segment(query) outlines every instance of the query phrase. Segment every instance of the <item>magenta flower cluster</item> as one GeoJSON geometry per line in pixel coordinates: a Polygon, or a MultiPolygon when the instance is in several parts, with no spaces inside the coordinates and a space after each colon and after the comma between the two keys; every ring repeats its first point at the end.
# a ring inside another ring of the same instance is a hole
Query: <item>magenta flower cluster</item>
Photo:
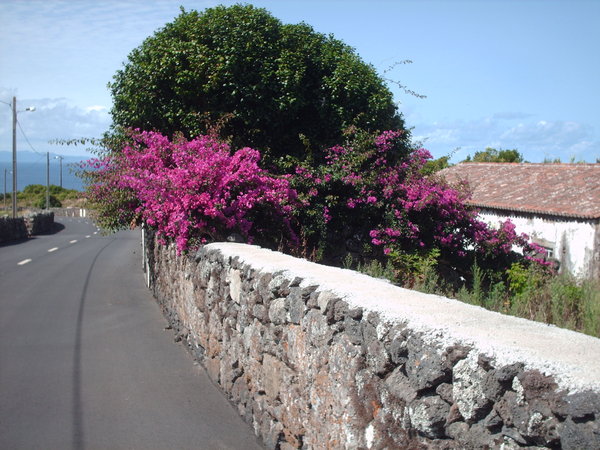
{"type": "Polygon", "coordinates": [[[478,211],[467,205],[468,191],[451,187],[440,177],[423,175],[423,169],[432,156],[427,150],[421,148],[402,154],[397,145],[403,133],[398,131],[386,131],[374,139],[370,147],[335,146],[327,151],[326,164],[318,167],[305,166],[297,168],[293,184],[305,201],[305,207],[314,209],[312,214],[304,214],[304,218],[319,220],[319,211],[324,224],[320,227],[300,221],[304,234],[309,234],[312,226],[314,236],[320,228],[321,237],[366,234],[371,244],[382,249],[385,255],[401,252],[415,252],[438,249],[446,259],[450,258],[459,259],[471,254],[478,254],[482,258],[493,259],[508,255],[514,250],[528,252],[535,250],[528,241],[527,236],[517,234],[509,220],[496,229],[477,219],[478,211]],[[328,228],[328,233],[323,233],[323,225],[328,228]]]}
{"type": "MultiPolygon", "coordinates": [[[[259,167],[260,152],[247,147],[232,153],[228,145],[211,136],[201,136],[189,141],[182,138],[171,141],[163,135],[153,132],[134,132],[131,136],[131,143],[125,146],[122,151],[104,159],[91,161],[87,164],[95,169],[100,183],[93,184],[88,191],[94,201],[111,201],[102,196],[119,192],[128,192],[135,201],[134,216],[155,228],[160,236],[174,239],[180,252],[187,249],[191,239],[224,238],[224,233],[238,232],[251,243],[265,220],[261,214],[268,210],[268,217],[294,243],[295,237],[290,224],[291,213],[296,201],[296,194],[285,177],[274,177],[259,167]]],[[[274,233],[276,229],[270,228],[269,232],[274,233]]]]}
{"type": "Polygon", "coordinates": [[[526,236],[517,234],[512,223],[506,221],[497,230],[476,219],[477,211],[467,205],[467,192],[448,186],[440,177],[424,175],[423,169],[432,156],[426,149],[406,150],[401,145],[403,135],[401,131],[386,131],[366,144],[335,146],[326,151],[325,163],[320,165],[300,164],[291,175],[275,176],[259,167],[260,153],[247,147],[233,152],[227,144],[212,136],[199,136],[191,141],[181,138],[171,140],[156,132],[133,131],[125,147],[103,158],[89,161],[87,168],[92,175],[88,193],[94,202],[103,204],[105,213],[117,224],[145,222],[156,230],[160,236],[174,240],[180,252],[209,239],[224,239],[229,233],[238,232],[249,243],[271,239],[270,245],[289,250],[298,250],[299,242],[305,247],[299,251],[307,255],[316,248],[336,247],[348,237],[362,239],[362,244],[391,257],[398,254],[435,250],[445,259],[460,259],[474,254],[492,260],[504,257],[517,248],[527,253],[539,250],[530,244],[526,236]]]}

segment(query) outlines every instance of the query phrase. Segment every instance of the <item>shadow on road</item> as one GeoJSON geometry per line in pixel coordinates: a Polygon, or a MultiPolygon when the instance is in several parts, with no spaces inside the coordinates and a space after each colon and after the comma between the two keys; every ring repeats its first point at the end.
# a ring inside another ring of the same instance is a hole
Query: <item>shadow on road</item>
{"type": "Polygon", "coordinates": [[[64,230],[66,226],[61,223],[54,222],[50,230],[42,233],[39,233],[35,235],[31,235],[25,238],[10,241],[6,242],[0,242],[0,248],[4,247],[8,247],[22,244],[32,240],[39,236],[51,235],[56,234],[64,230]]]}
{"type": "Polygon", "coordinates": [[[73,404],[72,408],[73,414],[73,449],[84,449],[83,407],[82,409],[82,384],[81,375],[82,369],[81,364],[82,336],[84,312],[89,283],[96,263],[101,253],[111,244],[116,240],[113,238],[106,243],[97,253],[92,261],[85,280],[80,300],[76,326],[75,345],[73,359],[73,404]]]}
{"type": "Polygon", "coordinates": [[[25,238],[21,239],[5,242],[0,243],[0,248],[5,247],[15,246],[18,245],[28,242],[30,238],[25,238]]]}
{"type": "Polygon", "coordinates": [[[45,232],[39,233],[39,235],[52,235],[60,232],[64,230],[65,229],[65,225],[61,223],[55,222],[54,222],[52,226],[49,230],[45,232]]]}

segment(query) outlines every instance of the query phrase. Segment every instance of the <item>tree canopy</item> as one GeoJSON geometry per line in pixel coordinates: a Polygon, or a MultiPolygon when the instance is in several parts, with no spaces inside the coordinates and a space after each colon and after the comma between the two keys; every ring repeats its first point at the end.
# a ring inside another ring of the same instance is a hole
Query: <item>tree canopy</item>
{"type": "Polygon", "coordinates": [[[517,149],[502,149],[498,150],[490,147],[488,147],[483,151],[477,151],[471,159],[470,154],[463,162],[480,162],[515,163],[520,163],[525,162],[523,155],[517,149]]]}
{"type": "Polygon", "coordinates": [[[182,10],[181,14],[131,52],[123,68],[117,72],[109,85],[114,103],[112,111],[113,126],[161,132],[171,137],[180,132],[187,138],[217,130],[222,138],[229,139],[234,147],[251,146],[274,156],[293,155],[303,159],[309,150],[318,154],[323,149],[342,141],[343,131],[352,126],[371,132],[404,128],[404,122],[393,101],[392,94],[374,68],[363,61],[352,48],[333,37],[316,32],[308,24],[285,25],[266,10],[247,5],[235,5],[230,7],[219,6],[202,12],[182,10]]]}

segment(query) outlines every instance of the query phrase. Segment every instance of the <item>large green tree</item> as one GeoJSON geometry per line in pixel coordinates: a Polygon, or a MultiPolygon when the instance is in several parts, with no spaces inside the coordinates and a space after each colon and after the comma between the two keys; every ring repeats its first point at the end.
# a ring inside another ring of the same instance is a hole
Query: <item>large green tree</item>
{"type": "Polygon", "coordinates": [[[236,5],[229,7],[220,6],[200,12],[182,10],[181,14],[131,52],[123,68],[116,73],[110,87],[114,103],[112,114],[114,128],[129,127],[158,131],[171,136],[178,132],[189,138],[217,129],[222,137],[231,139],[234,146],[250,146],[267,152],[273,159],[287,154],[302,158],[313,151],[316,158],[322,149],[341,142],[344,130],[352,126],[371,132],[388,129],[403,129],[404,123],[393,101],[392,94],[374,68],[362,61],[353,49],[339,40],[316,32],[307,24],[285,25],[265,10],[248,5],[236,5]]]}

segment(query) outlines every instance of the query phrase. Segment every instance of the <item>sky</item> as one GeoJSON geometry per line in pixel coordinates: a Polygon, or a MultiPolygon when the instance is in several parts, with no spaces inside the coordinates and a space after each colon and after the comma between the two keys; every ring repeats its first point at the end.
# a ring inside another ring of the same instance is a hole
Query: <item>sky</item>
{"type": "MultiPolygon", "coordinates": [[[[245,2],[265,8],[284,23],[306,22],[319,32],[333,35],[356,49],[361,58],[390,81],[389,86],[414,140],[429,150],[436,158],[449,155],[454,163],[488,147],[519,150],[530,163],[559,158],[564,162],[579,161],[595,162],[600,156],[600,25],[600,0],[258,0],[245,2]],[[406,92],[398,84],[425,97],[420,98],[406,92]],[[410,64],[394,64],[409,59],[410,64]]],[[[18,150],[65,155],[86,155],[86,148],[54,144],[50,141],[99,136],[110,127],[111,95],[106,85],[127,60],[129,53],[180,13],[180,7],[200,11],[219,4],[230,5],[237,1],[181,0],[0,0],[0,151],[12,151],[12,119],[10,105],[16,95],[19,127],[17,134],[18,150]],[[33,113],[24,110],[35,105],[33,113]]]]}

